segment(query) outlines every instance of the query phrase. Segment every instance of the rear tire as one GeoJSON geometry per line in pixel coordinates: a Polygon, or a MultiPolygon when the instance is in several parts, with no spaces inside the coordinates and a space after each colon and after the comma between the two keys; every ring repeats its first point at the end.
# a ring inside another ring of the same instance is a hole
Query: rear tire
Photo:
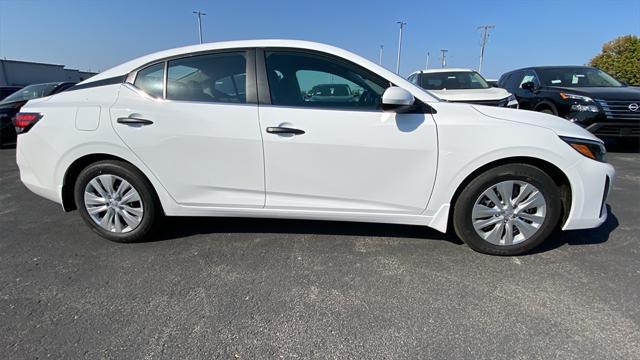
{"type": "Polygon", "coordinates": [[[74,187],[74,197],[76,206],[82,218],[89,227],[103,237],[112,241],[126,243],[136,242],[146,240],[151,236],[162,213],[159,202],[151,184],[141,172],[127,162],[112,160],[106,160],[93,163],[80,172],[74,187]]]}
{"type": "Polygon", "coordinates": [[[517,255],[529,252],[546,240],[558,224],[561,213],[560,191],[550,176],[538,168],[530,165],[520,164],[507,164],[490,169],[473,179],[461,192],[454,206],[453,224],[456,234],[470,247],[478,252],[495,255],[517,255]]]}

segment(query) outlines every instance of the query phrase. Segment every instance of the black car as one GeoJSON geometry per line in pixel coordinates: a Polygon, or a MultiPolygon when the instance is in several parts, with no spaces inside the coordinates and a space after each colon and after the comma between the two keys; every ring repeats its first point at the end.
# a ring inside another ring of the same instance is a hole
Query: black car
{"type": "Polygon", "coordinates": [[[21,89],[23,87],[21,86],[0,86],[0,101],[7,97],[8,96],[21,89]]]}
{"type": "Polygon", "coordinates": [[[12,119],[19,111],[22,106],[29,100],[56,94],[76,84],[73,82],[53,82],[51,83],[35,84],[24,87],[3,99],[0,103],[0,147],[9,144],[15,143],[16,139],[16,133],[12,123],[12,119]]]}
{"type": "Polygon", "coordinates": [[[511,71],[501,76],[497,85],[506,89],[516,96],[521,109],[533,110],[556,115],[580,125],[600,137],[633,138],[640,138],[640,88],[628,86],[608,74],[596,68],[583,66],[546,66],[544,67],[532,67],[511,71]]]}

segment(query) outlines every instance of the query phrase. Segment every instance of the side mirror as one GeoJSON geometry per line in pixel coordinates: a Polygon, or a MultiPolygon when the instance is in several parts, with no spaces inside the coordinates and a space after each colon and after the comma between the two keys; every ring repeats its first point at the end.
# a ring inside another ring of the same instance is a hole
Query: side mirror
{"type": "Polygon", "coordinates": [[[399,112],[404,109],[409,108],[413,106],[415,102],[415,98],[411,93],[404,89],[395,86],[391,86],[384,91],[382,98],[382,106],[383,110],[388,111],[394,111],[399,112]]]}
{"type": "Polygon", "coordinates": [[[534,82],[529,81],[522,84],[521,87],[522,89],[530,91],[534,91],[536,87],[534,82]]]}

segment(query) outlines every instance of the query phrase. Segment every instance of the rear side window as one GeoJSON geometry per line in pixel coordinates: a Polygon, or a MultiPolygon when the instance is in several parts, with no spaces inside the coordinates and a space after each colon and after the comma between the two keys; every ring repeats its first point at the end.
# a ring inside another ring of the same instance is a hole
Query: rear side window
{"type": "Polygon", "coordinates": [[[522,78],[523,73],[520,71],[516,72],[514,72],[506,75],[505,79],[500,81],[500,86],[512,92],[517,88],[519,84],[519,80],[523,79],[522,78]]]}
{"type": "Polygon", "coordinates": [[[167,86],[167,99],[174,100],[204,102],[233,103],[246,103],[246,58],[244,52],[200,55],[169,61],[168,63],[167,86]]]}
{"type": "Polygon", "coordinates": [[[155,97],[161,98],[163,97],[164,63],[159,63],[147,67],[139,71],[138,72],[134,84],[137,87],[141,89],[148,94],[155,97]]]}

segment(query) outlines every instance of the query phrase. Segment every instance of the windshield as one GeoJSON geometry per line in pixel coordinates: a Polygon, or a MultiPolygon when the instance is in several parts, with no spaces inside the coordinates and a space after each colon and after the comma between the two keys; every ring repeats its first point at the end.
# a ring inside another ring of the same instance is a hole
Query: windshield
{"type": "Polygon", "coordinates": [[[50,95],[53,90],[60,84],[58,83],[47,83],[45,84],[36,84],[27,86],[5,98],[2,102],[5,103],[19,101],[23,101],[46,96],[50,95]]]}
{"type": "Polygon", "coordinates": [[[588,87],[620,87],[624,85],[606,73],[598,69],[594,68],[577,67],[575,68],[560,68],[542,69],[538,70],[543,86],[588,87]]]}
{"type": "Polygon", "coordinates": [[[428,90],[441,90],[445,89],[449,90],[472,89],[485,89],[490,87],[484,78],[476,72],[468,71],[464,72],[447,72],[423,73],[421,79],[421,87],[428,90]]]}

